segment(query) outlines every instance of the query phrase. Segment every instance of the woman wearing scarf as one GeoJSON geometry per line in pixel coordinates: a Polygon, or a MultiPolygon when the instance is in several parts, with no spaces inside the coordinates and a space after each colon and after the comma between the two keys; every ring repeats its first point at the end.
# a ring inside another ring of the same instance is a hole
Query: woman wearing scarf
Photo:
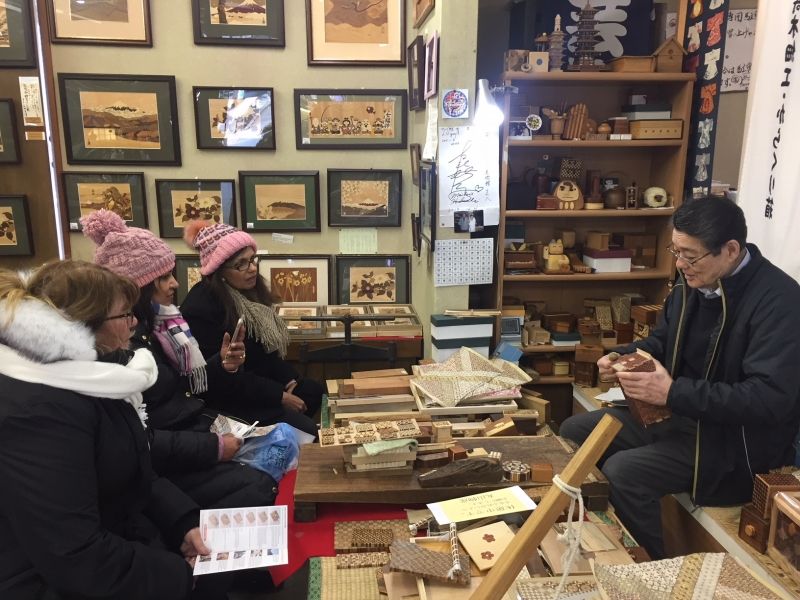
{"type": "Polygon", "coordinates": [[[136,351],[126,365],[98,362],[96,346],[116,343],[131,336],[131,307],[139,293],[134,284],[92,264],[66,261],[46,264],[24,280],[12,271],[0,270],[0,476],[4,488],[0,504],[0,595],[4,598],[156,598],[167,599],[224,597],[207,590],[214,578],[199,582],[194,594],[191,562],[199,553],[209,554],[200,537],[198,506],[167,480],[157,478],[151,468],[142,392],[156,382],[157,366],[147,350],[136,351]]]}
{"type": "Polygon", "coordinates": [[[180,311],[173,303],[177,283],[172,273],[175,266],[175,255],[166,243],[148,230],[126,226],[122,218],[110,211],[101,210],[81,219],[84,234],[97,244],[94,262],[133,281],[139,289],[139,298],[132,310],[137,322],[134,336],[116,347],[104,349],[112,354],[142,348],[150,349],[158,365],[158,376],[154,384],[143,393],[149,417],[148,426],[154,430],[152,450],[154,468],[160,475],[168,477],[203,508],[219,508],[270,505],[277,494],[277,484],[268,474],[231,461],[242,442],[229,434],[222,436],[208,431],[218,412],[207,408],[201,396],[218,389],[219,393],[230,388],[244,359],[244,347],[242,339],[231,341],[228,333],[221,333],[217,341],[218,352],[205,360],[180,311]]]}
{"type": "Polygon", "coordinates": [[[317,427],[312,418],[320,407],[323,390],[322,385],[312,380],[302,379],[285,358],[289,343],[288,331],[282,318],[278,316],[273,305],[276,301],[258,270],[255,240],[247,233],[228,225],[197,221],[186,224],[184,237],[188,244],[199,251],[203,279],[192,288],[181,306],[182,313],[188,321],[204,355],[210,356],[224,331],[232,331],[238,319],[243,318],[246,330],[245,349],[247,358],[235,388],[219,407],[249,419],[269,423],[283,421],[313,435],[317,435],[317,427]]]}

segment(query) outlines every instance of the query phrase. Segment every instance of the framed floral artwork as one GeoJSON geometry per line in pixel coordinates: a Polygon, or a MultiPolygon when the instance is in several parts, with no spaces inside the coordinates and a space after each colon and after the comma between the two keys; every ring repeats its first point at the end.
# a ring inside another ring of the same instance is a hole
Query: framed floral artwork
{"type": "Polygon", "coordinates": [[[431,161],[421,161],[420,165],[419,188],[419,203],[420,235],[428,244],[431,251],[435,250],[437,209],[437,184],[436,163],[431,161]]]}
{"type": "Polygon", "coordinates": [[[409,108],[413,111],[423,110],[425,107],[424,94],[425,60],[426,52],[424,40],[423,36],[417,36],[407,49],[408,90],[409,98],[409,108]]]}
{"type": "Polygon", "coordinates": [[[51,39],[55,43],[152,46],[150,18],[150,0],[47,0],[51,39]]]}
{"type": "Polygon", "coordinates": [[[294,89],[294,100],[297,149],[398,149],[406,147],[407,127],[407,92],[402,90],[326,90],[294,89]]]}
{"type": "Polygon", "coordinates": [[[336,255],[336,301],[340,304],[375,304],[380,303],[409,304],[411,296],[410,283],[410,257],[406,255],[336,255]]]}
{"type": "Polygon", "coordinates": [[[235,182],[231,180],[206,180],[186,179],[172,180],[156,179],[155,184],[159,218],[159,229],[161,238],[182,238],[185,224],[193,220],[205,220],[214,223],[223,223],[236,226],[235,182]]]}
{"type": "Polygon", "coordinates": [[[239,175],[242,210],[242,228],[247,231],[260,232],[288,232],[321,231],[320,219],[319,171],[240,171],[239,175]]]}
{"type": "Polygon", "coordinates": [[[0,0],[0,69],[9,68],[36,68],[37,60],[34,44],[34,32],[31,8],[32,4],[30,0],[0,0]]]}
{"type": "Polygon", "coordinates": [[[423,99],[426,100],[436,96],[438,92],[438,74],[439,52],[439,37],[438,32],[434,31],[426,43],[423,99]]]}
{"type": "Polygon", "coordinates": [[[366,169],[360,170],[328,169],[328,225],[332,227],[400,227],[402,188],[402,170],[380,170],[366,169]]]}
{"type": "Polygon", "coordinates": [[[279,298],[280,303],[284,306],[323,306],[330,303],[331,271],[332,258],[328,255],[288,255],[268,254],[259,256],[259,272],[266,280],[271,292],[279,298]]]}
{"type": "Polygon", "coordinates": [[[58,73],[62,117],[67,159],[70,164],[120,164],[181,165],[180,141],[174,77],[157,75],[113,75],[58,73]]]}
{"type": "Polygon", "coordinates": [[[403,66],[405,62],[405,0],[306,0],[308,65],[389,66],[403,66]]]}
{"type": "Polygon", "coordinates": [[[31,222],[26,196],[22,195],[1,195],[0,200],[0,256],[30,256],[34,254],[33,240],[31,222]]]}
{"type": "Polygon", "coordinates": [[[180,305],[192,287],[202,280],[202,276],[199,270],[201,266],[199,256],[195,254],[187,254],[185,255],[176,255],[176,265],[175,274],[178,285],[175,301],[176,305],[180,305]]]}
{"type": "Polygon", "coordinates": [[[191,0],[195,45],[228,45],[285,47],[284,0],[191,0]]]}
{"type": "Polygon", "coordinates": [[[69,228],[72,231],[81,231],[80,219],[98,210],[105,209],[115,212],[130,226],[144,228],[148,227],[143,173],[65,172],[62,176],[63,189],[67,204],[69,228]]]}
{"type": "Polygon", "coordinates": [[[200,87],[195,86],[193,90],[197,147],[201,149],[223,149],[266,150],[275,149],[275,124],[272,88],[234,88],[200,87]]]}
{"type": "Polygon", "coordinates": [[[11,99],[0,99],[0,164],[11,164],[20,162],[21,157],[20,152],[19,141],[16,127],[16,123],[14,103],[11,99]]]}

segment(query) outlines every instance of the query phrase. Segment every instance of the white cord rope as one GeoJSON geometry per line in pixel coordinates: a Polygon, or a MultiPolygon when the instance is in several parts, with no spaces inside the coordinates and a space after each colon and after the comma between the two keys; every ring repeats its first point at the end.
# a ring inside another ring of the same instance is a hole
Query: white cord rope
{"type": "Polygon", "coordinates": [[[562,592],[573,563],[580,553],[581,532],[585,513],[583,500],[580,488],[571,486],[565,482],[556,474],[553,478],[553,483],[565,494],[571,498],[570,502],[565,532],[558,535],[558,540],[567,542],[568,546],[562,558],[563,572],[559,585],[553,596],[553,600],[557,600],[562,592]],[[576,501],[578,505],[578,521],[573,529],[574,510],[576,501]]]}

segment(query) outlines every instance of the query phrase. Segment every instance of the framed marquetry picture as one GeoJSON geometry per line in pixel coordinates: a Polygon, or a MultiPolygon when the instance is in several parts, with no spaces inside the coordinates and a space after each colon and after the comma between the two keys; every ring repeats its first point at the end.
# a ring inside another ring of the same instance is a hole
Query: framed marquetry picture
{"type": "Polygon", "coordinates": [[[16,127],[15,108],[12,99],[0,99],[0,164],[11,164],[20,162],[21,158],[18,134],[16,127]]]}
{"type": "Polygon", "coordinates": [[[9,68],[36,68],[37,62],[34,41],[34,34],[32,14],[32,4],[30,0],[0,0],[0,69],[9,68]]]}
{"type": "Polygon", "coordinates": [[[408,92],[409,96],[409,108],[413,111],[421,110],[425,109],[424,90],[426,55],[426,49],[423,36],[417,36],[407,49],[408,92]]]}
{"type": "Polygon", "coordinates": [[[306,0],[307,22],[307,52],[309,65],[381,66],[405,66],[405,0],[306,0]]]}
{"type": "Polygon", "coordinates": [[[420,165],[419,188],[419,199],[420,233],[421,238],[427,241],[432,252],[435,248],[437,209],[437,184],[436,163],[431,161],[422,161],[420,165]]]}
{"type": "Polygon", "coordinates": [[[328,225],[332,227],[400,227],[402,188],[402,170],[344,169],[328,169],[328,225]]]}
{"type": "Polygon", "coordinates": [[[193,286],[200,282],[202,278],[200,271],[201,266],[199,256],[195,254],[187,254],[183,255],[176,255],[176,259],[175,276],[178,283],[178,288],[176,292],[175,304],[179,306],[193,286]]]}
{"type": "Polygon", "coordinates": [[[216,180],[182,179],[171,180],[157,179],[155,183],[159,218],[159,229],[161,238],[181,238],[187,223],[193,220],[201,220],[236,226],[235,180],[216,180]]]}
{"type": "Polygon", "coordinates": [[[409,304],[411,298],[410,281],[410,257],[406,255],[336,255],[336,301],[340,304],[374,304],[378,303],[409,304]]]}
{"type": "Polygon", "coordinates": [[[0,200],[0,256],[30,256],[34,254],[33,239],[30,214],[28,208],[26,196],[22,195],[1,195],[0,200]]]}
{"type": "Polygon", "coordinates": [[[328,255],[288,255],[268,254],[259,256],[259,272],[264,277],[271,292],[279,298],[279,302],[284,306],[323,306],[329,304],[331,300],[331,274],[332,258],[328,255]]]}
{"type": "Polygon", "coordinates": [[[174,77],[157,75],[114,75],[58,73],[63,125],[67,159],[70,164],[118,164],[181,165],[180,141],[174,77]]]}
{"type": "Polygon", "coordinates": [[[317,232],[321,230],[320,216],[319,171],[239,171],[241,201],[242,229],[253,232],[317,232]]]}
{"type": "Polygon", "coordinates": [[[63,189],[67,204],[69,227],[71,231],[81,231],[80,219],[98,210],[104,209],[113,211],[126,221],[127,226],[147,228],[148,223],[145,198],[144,173],[124,173],[82,172],[63,172],[62,177],[63,189]]]}
{"type": "Polygon", "coordinates": [[[439,52],[439,37],[438,32],[434,31],[426,42],[423,97],[425,100],[434,97],[438,94],[438,74],[439,52]]]}
{"type": "Polygon", "coordinates": [[[403,90],[326,90],[294,89],[294,100],[297,149],[400,149],[406,147],[407,125],[407,92],[403,90]]]}
{"type": "Polygon", "coordinates": [[[435,5],[435,0],[414,0],[415,4],[414,15],[414,28],[420,28],[433,10],[435,5]]]}
{"type": "Polygon", "coordinates": [[[228,45],[285,47],[284,0],[191,0],[195,45],[228,45]]]}
{"type": "Polygon", "coordinates": [[[410,162],[412,178],[412,183],[418,186],[419,184],[421,153],[421,145],[417,143],[409,144],[410,158],[410,162]]]}
{"type": "Polygon", "coordinates": [[[152,46],[150,18],[150,0],[47,0],[51,39],[55,43],[152,46]]]}
{"type": "Polygon", "coordinates": [[[194,87],[193,92],[197,146],[200,149],[223,149],[270,150],[275,149],[275,124],[272,88],[240,88],[194,87]]]}

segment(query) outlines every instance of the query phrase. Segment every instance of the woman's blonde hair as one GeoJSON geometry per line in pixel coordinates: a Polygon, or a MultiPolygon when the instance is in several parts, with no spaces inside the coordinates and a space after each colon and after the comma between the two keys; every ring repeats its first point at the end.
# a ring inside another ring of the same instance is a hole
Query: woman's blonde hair
{"type": "Polygon", "coordinates": [[[135,283],[104,268],[88,262],[76,260],[50,261],[34,270],[28,277],[23,277],[19,273],[0,268],[0,301],[4,302],[9,321],[19,301],[26,299],[35,299],[46,303],[60,310],[71,320],[85,323],[93,332],[98,330],[112,309],[114,302],[119,298],[124,299],[129,306],[133,306],[138,298],[139,290],[135,283]]]}

